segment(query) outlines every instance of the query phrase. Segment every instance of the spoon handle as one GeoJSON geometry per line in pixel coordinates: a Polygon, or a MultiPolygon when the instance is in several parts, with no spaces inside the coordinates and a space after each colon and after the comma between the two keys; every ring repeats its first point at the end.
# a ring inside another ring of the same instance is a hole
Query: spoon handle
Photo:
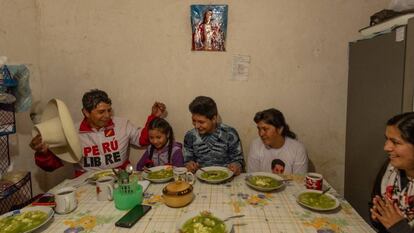
{"type": "Polygon", "coordinates": [[[203,171],[203,172],[207,173],[209,172],[200,167],[199,170],[203,171]]]}
{"type": "Polygon", "coordinates": [[[329,191],[331,188],[332,187],[328,187],[328,188],[324,190],[321,194],[322,195],[329,191]]]}
{"type": "Polygon", "coordinates": [[[75,188],[79,188],[79,187],[84,185],[88,183],[93,179],[91,178],[86,178],[85,180],[80,183],[79,183],[75,185],[72,186],[75,188]]]}
{"type": "Polygon", "coordinates": [[[243,214],[240,215],[238,215],[230,216],[223,220],[224,221],[226,221],[233,218],[238,218],[246,216],[243,214]]]}

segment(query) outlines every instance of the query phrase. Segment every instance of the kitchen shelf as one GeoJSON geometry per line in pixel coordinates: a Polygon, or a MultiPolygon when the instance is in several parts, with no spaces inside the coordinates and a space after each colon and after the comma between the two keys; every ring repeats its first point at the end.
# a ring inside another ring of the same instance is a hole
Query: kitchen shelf
{"type": "Polygon", "coordinates": [[[0,214],[6,213],[7,212],[13,209],[14,206],[20,206],[28,201],[32,199],[31,172],[26,172],[20,180],[9,186],[7,188],[0,192],[0,214]]]}
{"type": "Polygon", "coordinates": [[[0,181],[0,215],[14,209],[17,206],[21,206],[31,200],[33,195],[32,191],[31,174],[30,172],[12,172],[8,173],[7,170],[10,165],[9,140],[9,135],[16,132],[15,121],[14,104],[12,103],[8,104],[0,103],[0,173],[2,178],[0,181]]]}

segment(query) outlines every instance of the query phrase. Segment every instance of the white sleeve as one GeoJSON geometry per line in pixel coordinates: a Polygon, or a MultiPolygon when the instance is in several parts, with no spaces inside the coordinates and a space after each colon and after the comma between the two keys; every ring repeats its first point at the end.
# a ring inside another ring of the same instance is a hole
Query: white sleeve
{"type": "Polygon", "coordinates": [[[260,162],[261,164],[260,158],[260,154],[259,156],[260,150],[254,140],[251,144],[250,147],[249,153],[248,155],[247,172],[256,172],[260,171],[260,162]]]}
{"type": "Polygon", "coordinates": [[[293,165],[292,169],[292,173],[295,174],[306,174],[308,171],[308,158],[306,150],[303,144],[300,143],[296,151],[296,158],[293,165]]]}
{"type": "Polygon", "coordinates": [[[137,127],[132,123],[128,120],[127,119],[126,126],[126,131],[129,139],[129,143],[139,147],[141,147],[140,142],[139,144],[139,140],[141,133],[141,128],[137,127]]]}

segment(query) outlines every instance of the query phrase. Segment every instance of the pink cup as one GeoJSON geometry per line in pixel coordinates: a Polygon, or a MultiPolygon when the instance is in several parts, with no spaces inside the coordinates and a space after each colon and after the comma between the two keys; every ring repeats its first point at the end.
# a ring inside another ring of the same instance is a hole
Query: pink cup
{"type": "Polygon", "coordinates": [[[322,190],[323,181],[323,177],[322,174],[316,173],[307,173],[306,177],[305,178],[305,185],[307,189],[322,190]]]}

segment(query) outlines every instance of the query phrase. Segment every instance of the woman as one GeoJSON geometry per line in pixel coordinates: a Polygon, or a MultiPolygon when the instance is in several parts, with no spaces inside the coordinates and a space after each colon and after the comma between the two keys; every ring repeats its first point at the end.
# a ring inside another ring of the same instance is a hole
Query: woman
{"type": "Polygon", "coordinates": [[[399,114],[388,120],[385,132],[385,142],[384,149],[388,154],[388,159],[385,165],[378,175],[375,184],[373,194],[373,205],[371,209],[371,217],[373,221],[373,225],[381,232],[396,232],[400,233],[409,232],[413,232],[408,223],[414,219],[414,112],[399,114]]]}
{"type": "Polygon", "coordinates": [[[304,145],[300,142],[296,140],[296,135],[289,128],[282,113],[278,110],[272,108],[256,113],[254,121],[257,125],[258,133],[260,138],[255,139],[251,144],[248,159],[248,172],[258,172],[256,171],[272,172],[272,161],[278,159],[284,162],[284,167],[283,172],[289,174],[306,174],[308,167],[308,157],[304,145]]]}

